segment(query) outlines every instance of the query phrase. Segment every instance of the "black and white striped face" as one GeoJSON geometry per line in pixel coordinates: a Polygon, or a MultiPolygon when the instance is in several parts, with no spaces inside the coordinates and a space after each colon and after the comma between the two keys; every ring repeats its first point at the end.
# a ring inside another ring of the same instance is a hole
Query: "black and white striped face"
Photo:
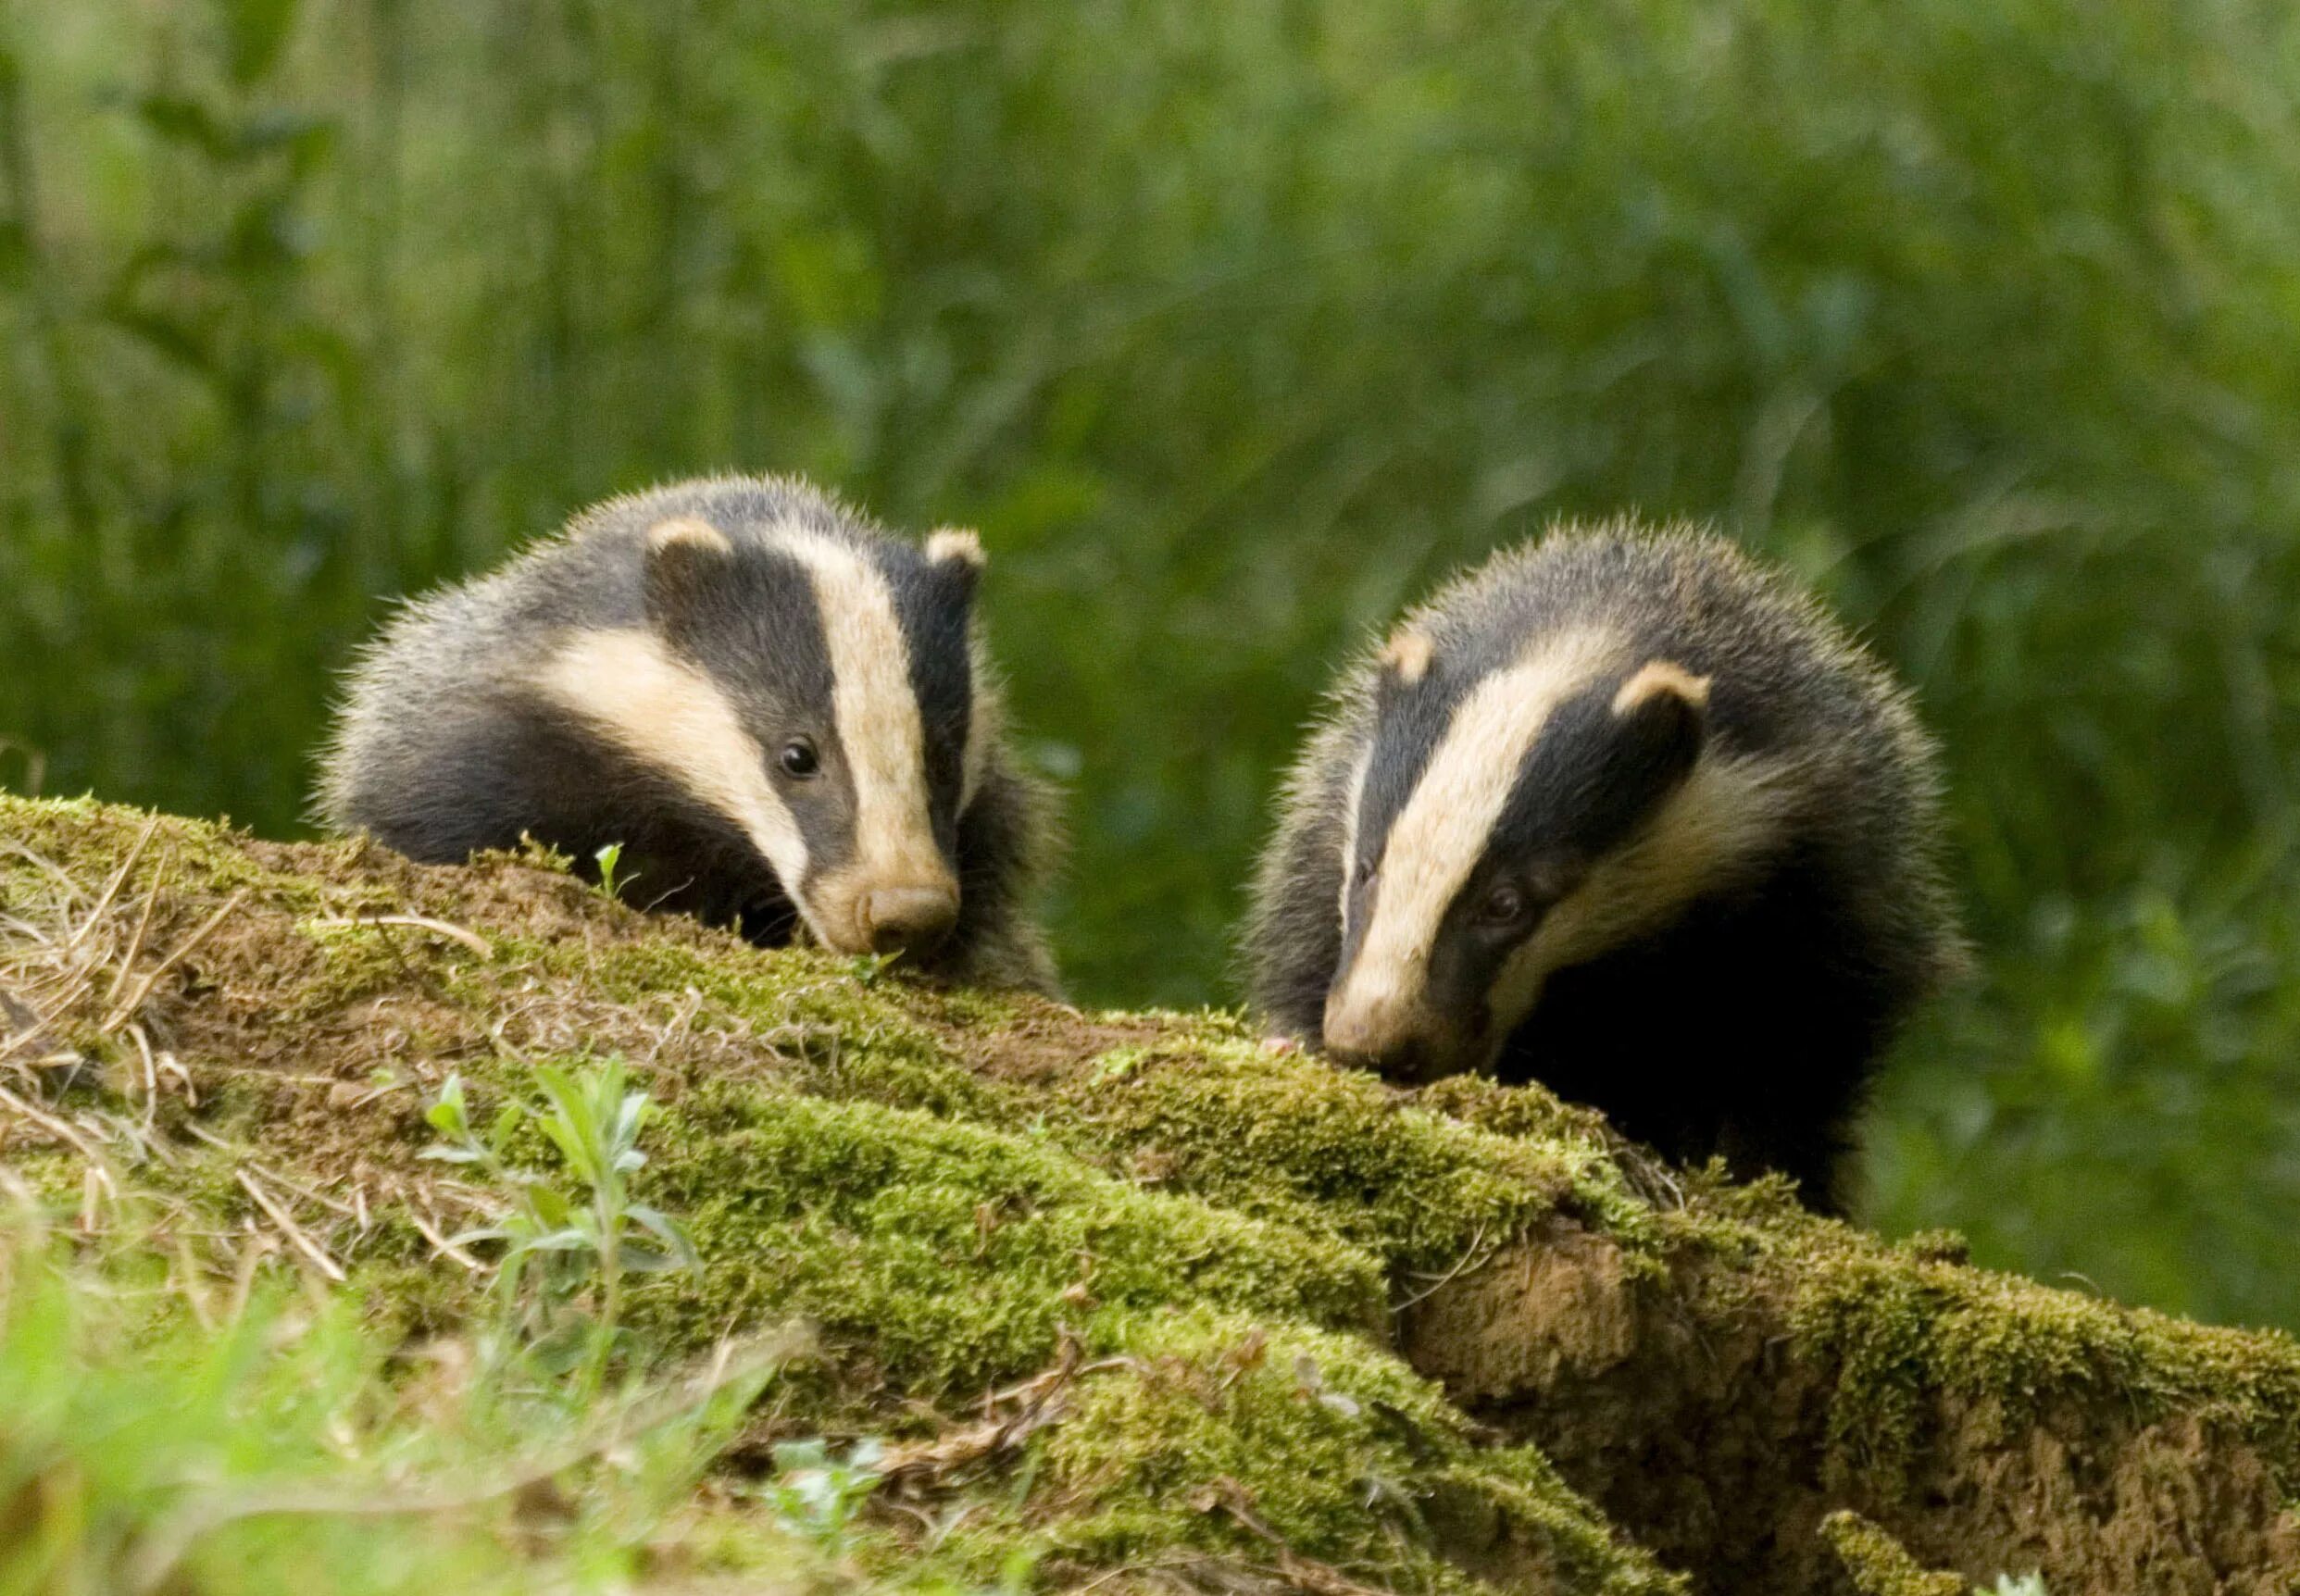
{"type": "Polygon", "coordinates": [[[931,948],[956,923],[960,901],[956,835],[990,746],[975,676],[969,615],[982,553],[971,533],[938,532],[923,547],[791,521],[728,531],[693,516],[657,523],[644,536],[644,625],[570,632],[544,668],[544,691],[740,831],[766,862],[814,936],[831,949],[854,954],[931,948]]]}
{"type": "Polygon", "coordinates": [[[1352,777],[1343,836],[1342,955],[1325,1004],[1322,1041],[1334,1055],[1409,1082],[1490,1066],[1509,1032],[1532,1011],[1549,973],[1598,955],[1655,929],[1726,871],[1760,850],[1773,819],[1762,774],[1708,746],[1707,681],[1664,659],[1640,658],[1619,638],[1592,630],[1546,634],[1494,667],[1449,661],[1417,632],[1394,638],[1381,661],[1372,732],[1352,777]]]}

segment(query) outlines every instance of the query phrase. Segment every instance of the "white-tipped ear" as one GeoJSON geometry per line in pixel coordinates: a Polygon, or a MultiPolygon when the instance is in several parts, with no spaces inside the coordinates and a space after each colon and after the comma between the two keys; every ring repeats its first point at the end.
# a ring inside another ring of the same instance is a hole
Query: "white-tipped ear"
{"type": "Polygon", "coordinates": [[[956,561],[977,572],[984,567],[987,557],[978,534],[971,530],[945,528],[931,532],[924,545],[924,553],[930,561],[938,564],[956,561]]]}
{"type": "Polygon", "coordinates": [[[1612,700],[1612,712],[1618,716],[1629,715],[1662,694],[1675,697],[1694,710],[1705,709],[1708,702],[1711,681],[1708,676],[1695,676],[1672,662],[1656,658],[1644,665],[1624,682],[1612,700]]]}
{"type": "Polygon", "coordinates": [[[720,555],[731,554],[732,546],[726,535],[706,520],[695,516],[683,516],[667,519],[651,527],[644,537],[649,555],[659,555],[676,546],[720,555]]]}
{"type": "Polygon", "coordinates": [[[734,546],[723,532],[698,516],[669,517],[651,527],[644,536],[644,585],[645,607],[652,623],[666,630],[675,630],[722,585],[731,568],[734,546]]]}
{"type": "Polygon", "coordinates": [[[1418,685],[1426,676],[1433,660],[1433,645],[1425,633],[1407,628],[1392,634],[1378,656],[1379,664],[1393,673],[1404,686],[1418,685]]]}

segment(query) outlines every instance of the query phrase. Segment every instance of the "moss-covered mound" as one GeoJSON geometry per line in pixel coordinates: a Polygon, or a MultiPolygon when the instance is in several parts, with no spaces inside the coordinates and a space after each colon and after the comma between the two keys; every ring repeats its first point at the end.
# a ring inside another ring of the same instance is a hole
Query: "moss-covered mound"
{"type": "Polygon", "coordinates": [[[992,1576],[1023,1547],[1044,1582],[1252,1588],[1766,1592],[1880,1590],[1892,1569],[2044,1573],[2053,1590],[2289,1591],[2300,1569],[2300,1350],[2283,1337],[2201,1328],[1965,1267],[1951,1240],[1896,1249],[1801,1213],[1780,1192],[1654,1170],[1544,1093],[1460,1081],[1406,1095],[1273,1048],[1224,1016],[1111,1015],[941,989],[807,953],[764,953],[682,922],[643,916],[532,861],[425,870],[361,846],[288,847],[110,807],[0,800],[0,1057],[16,1082],[0,1106],[0,1158],[40,1188],[78,1202],[133,1185],[200,1226],[271,1231],[294,1266],[343,1272],[377,1318],[414,1333],[455,1323],[485,1279],[446,1240],[495,1203],[455,1167],[426,1160],[426,1107],[453,1071],[479,1107],[528,1090],[535,1062],[620,1055],[667,1111],[648,1131],[642,1195],[690,1223],[704,1269],[650,1277],[630,1300],[631,1320],[667,1353],[797,1315],[816,1325],[819,1356],[757,1416],[758,1438],[871,1433],[892,1445],[883,1509],[992,1576]]]}

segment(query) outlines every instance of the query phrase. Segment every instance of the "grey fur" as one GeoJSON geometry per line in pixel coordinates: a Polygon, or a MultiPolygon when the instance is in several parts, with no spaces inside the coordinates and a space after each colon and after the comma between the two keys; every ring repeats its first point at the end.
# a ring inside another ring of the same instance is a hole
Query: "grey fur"
{"type": "MultiPolygon", "coordinates": [[[[792,479],[728,477],[677,483],[594,505],[493,573],[409,602],[355,663],[322,764],[317,814],[335,829],[365,833],[421,862],[458,863],[479,850],[516,847],[523,834],[567,851],[586,869],[597,847],[623,843],[633,901],[695,913],[768,942],[787,939],[797,922],[792,894],[746,836],[678,772],[648,766],[536,688],[539,674],[571,638],[645,632],[714,684],[771,761],[779,726],[830,724],[831,665],[812,585],[780,541],[793,526],[835,541],[865,558],[890,592],[911,662],[910,683],[920,705],[934,841],[959,889],[956,926],[919,966],[952,979],[1054,991],[1055,966],[1030,904],[1056,847],[1051,801],[1044,785],[1019,767],[1003,734],[1000,692],[970,610],[974,568],[967,560],[934,560],[813,487],[792,479]],[[708,522],[731,546],[724,560],[681,548],[650,558],[648,530],[682,517],[708,522]],[[971,802],[958,804],[959,762],[969,727],[982,742],[971,802]]],[[[809,812],[809,875],[853,854],[854,794],[831,747],[809,812]]]]}

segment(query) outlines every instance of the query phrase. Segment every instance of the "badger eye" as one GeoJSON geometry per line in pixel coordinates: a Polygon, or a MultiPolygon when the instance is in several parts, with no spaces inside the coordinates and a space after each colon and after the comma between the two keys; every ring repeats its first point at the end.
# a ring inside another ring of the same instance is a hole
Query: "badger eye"
{"type": "Polygon", "coordinates": [[[1477,909],[1476,919],[1480,925],[1494,929],[1503,929],[1517,926],[1526,917],[1532,903],[1527,893],[1512,883],[1501,881],[1490,889],[1477,909]]]}
{"type": "Polygon", "coordinates": [[[781,751],[778,761],[781,769],[793,779],[810,779],[820,772],[819,755],[813,743],[802,737],[786,743],[781,751]]]}

